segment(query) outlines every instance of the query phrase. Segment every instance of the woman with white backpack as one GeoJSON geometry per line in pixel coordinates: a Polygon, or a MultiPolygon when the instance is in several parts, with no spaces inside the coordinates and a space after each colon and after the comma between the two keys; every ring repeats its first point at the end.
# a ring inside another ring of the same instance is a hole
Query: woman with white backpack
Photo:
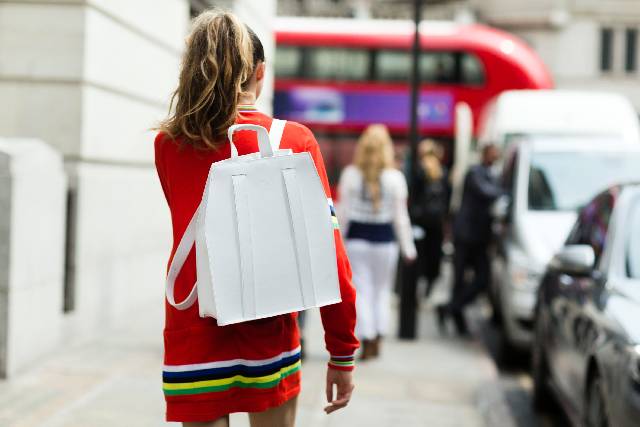
{"type": "MultiPolygon", "coordinates": [[[[296,312],[220,326],[215,318],[200,316],[197,303],[177,310],[175,301],[189,299],[197,279],[195,251],[191,251],[172,280],[171,297],[166,301],[165,344],[163,379],[167,421],[182,422],[184,426],[229,426],[229,413],[247,411],[252,426],[294,426],[297,399],[300,389],[300,344],[296,312]]],[[[179,244],[201,202],[211,165],[232,156],[232,148],[226,137],[227,130],[234,124],[251,124],[270,129],[273,119],[257,111],[253,104],[261,91],[265,72],[264,53],[259,39],[230,12],[208,11],[197,17],[187,40],[178,87],[174,94],[170,116],[161,124],[155,142],[155,164],[171,213],[174,241],[171,260],[181,251],[179,244]]],[[[351,270],[336,222],[334,237],[341,302],[320,308],[329,356],[326,389],[328,405],[324,410],[329,413],[348,405],[353,388],[353,355],[359,344],[354,334],[355,320],[355,291],[351,282],[351,270]]],[[[299,123],[287,122],[282,132],[279,148],[297,153],[309,152],[326,194],[330,198],[328,181],[318,145],[312,133],[299,123]]],[[[239,156],[258,151],[256,133],[240,131],[234,134],[233,144],[239,156]]]]}

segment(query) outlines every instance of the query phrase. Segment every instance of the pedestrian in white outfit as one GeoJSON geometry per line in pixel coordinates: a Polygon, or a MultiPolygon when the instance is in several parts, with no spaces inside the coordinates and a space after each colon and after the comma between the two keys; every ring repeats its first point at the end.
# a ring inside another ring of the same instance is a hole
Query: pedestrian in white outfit
{"type": "Polygon", "coordinates": [[[353,279],[357,292],[357,313],[356,334],[362,343],[362,359],[368,359],[378,355],[381,337],[388,333],[390,309],[390,297],[397,266],[399,244],[401,253],[406,261],[415,261],[416,254],[407,207],[408,190],[404,175],[393,166],[394,159],[392,141],[385,125],[373,125],[368,127],[359,139],[353,164],[343,170],[339,184],[339,201],[337,212],[346,241],[346,246],[353,272],[353,279]]]}

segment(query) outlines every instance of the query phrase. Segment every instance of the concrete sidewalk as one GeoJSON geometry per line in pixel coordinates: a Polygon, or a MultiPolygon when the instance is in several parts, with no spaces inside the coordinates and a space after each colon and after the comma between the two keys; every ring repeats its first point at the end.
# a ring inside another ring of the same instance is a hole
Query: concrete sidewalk
{"type": "MultiPolygon", "coordinates": [[[[499,419],[502,426],[510,424],[500,416],[500,397],[491,391],[497,382],[497,373],[493,363],[478,342],[439,337],[428,304],[423,304],[420,314],[420,339],[414,342],[400,341],[391,338],[384,342],[382,357],[376,361],[357,364],[355,397],[349,407],[330,416],[324,415],[324,382],[326,355],[323,349],[321,325],[317,311],[310,312],[306,331],[308,360],[303,363],[303,390],[299,401],[298,425],[304,427],[328,426],[433,427],[463,426],[467,427],[484,426],[488,420],[493,427],[499,419]]],[[[164,406],[161,386],[162,336],[162,313],[158,304],[145,310],[130,325],[112,331],[94,342],[77,345],[59,352],[20,376],[0,383],[0,427],[153,427],[175,425],[163,422],[164,406]]],[[[232,416],[232,426],[248,426],[246,415],[236,414],[232,416]]]]}

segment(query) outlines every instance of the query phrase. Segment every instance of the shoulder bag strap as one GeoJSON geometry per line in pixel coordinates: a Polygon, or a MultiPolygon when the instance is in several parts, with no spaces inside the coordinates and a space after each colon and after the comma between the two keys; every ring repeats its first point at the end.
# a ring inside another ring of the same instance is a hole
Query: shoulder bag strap
{"type": "Polygon", "coordinates": [[[286,123],[286,120],[273,119],[269,132],[269,137],[273,151],[275,152],[280,148],[281,140],[286,123]]]}
{"type": "Polygon", "coordinates": [[[188,225],[177,247],[168,270],[166,282],[166,297],[170,305],[179,310],[186,310],[194,304],[197,298],[197,280],[194,284],[187,298],[181,302],[177,303],[174,296],[175,281],[181,270],[195,242],[196,232],[196,221],[201,207],[198,207],[188,225]]]}

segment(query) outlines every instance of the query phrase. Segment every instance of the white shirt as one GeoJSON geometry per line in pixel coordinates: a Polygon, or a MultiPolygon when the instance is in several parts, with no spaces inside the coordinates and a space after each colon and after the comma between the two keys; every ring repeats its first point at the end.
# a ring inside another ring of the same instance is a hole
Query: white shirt
{"type": "Polygon", "coordinates": [[[341,227],[342,232],[347,235],[350,221],[381,224],[391,222],[402,253],[409,259],[415,259],[416,253],[407,206],[408,189],[404,175],[396,169],[388,168],[383,170],[380,177],[381,189],[379,209],[375,209],[371,200],[364,197],[364,180],[362,172],[354,165],[349,165],[342,172],[338,186],[339,196],[339,202],[336,207],[336,211],[341,227]]]}

